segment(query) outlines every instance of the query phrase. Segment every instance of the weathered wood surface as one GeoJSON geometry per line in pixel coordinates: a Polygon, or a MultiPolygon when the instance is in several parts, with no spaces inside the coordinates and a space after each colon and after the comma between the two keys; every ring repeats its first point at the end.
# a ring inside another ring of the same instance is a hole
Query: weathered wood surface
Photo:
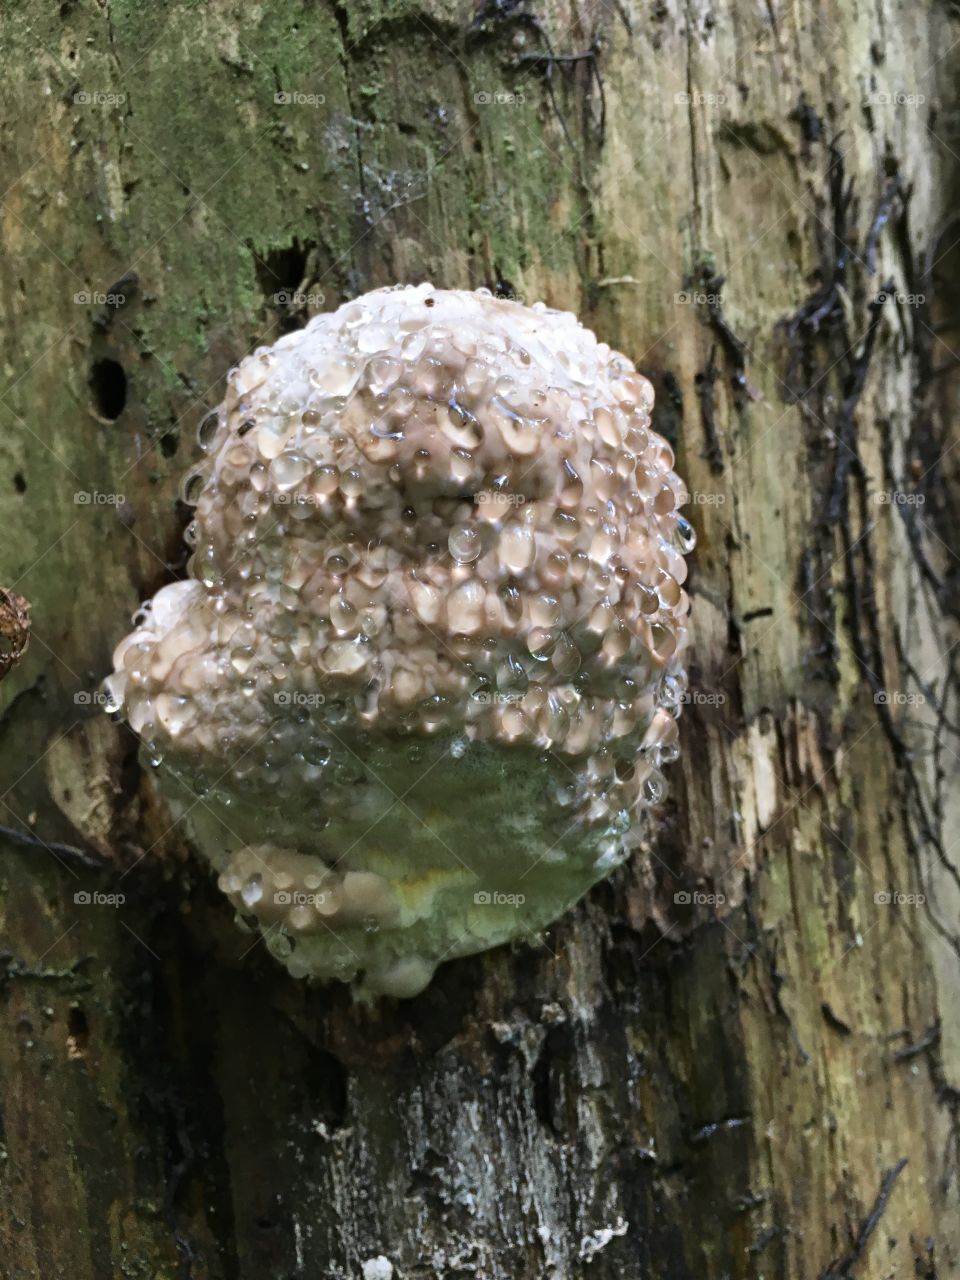
{"type": "Polygon", "coordinates": [[[955,223],[960,141],[953,80],[960,56],[956,6],[926,0],[491,4],[391,3],[18,3],[3,14],[1,302],[5,335],[0,448],[0,582],[32,603],[31,648],[0,688],[0,824],[37,840],[7,840],[0,865],[0,1270],[14,1279],[337,1277],[417,1277],[926,1277],[960,1276],[958,943],[957,526],[955,223]],[[194,455],[193,431],[238,356],[316,311],[379,284],[430,277],[441,286],[497,285],[574,310],[655,379],[659,427],[676,443],[700,540],[692,575],[696,698],[683,715],[684,750],[654,855],[636,859],[531,948],[450,963],[417,1001],[355,1010],[344,993],[295,984],[241,933],[156,800],[128,735],[102,715],[92,696],[131,611],[183,566],[177,481],[194,455]],[[92,893],[126,895],[121,906],[75,901],[92,893]]]}

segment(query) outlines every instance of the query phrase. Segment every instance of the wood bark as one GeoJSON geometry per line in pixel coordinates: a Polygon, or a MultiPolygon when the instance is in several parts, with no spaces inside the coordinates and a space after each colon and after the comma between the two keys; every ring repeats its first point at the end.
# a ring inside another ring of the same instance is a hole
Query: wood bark
{"type": "Polygon", "coordinates": [[[949,1278],[960,1276],[958,939],[956,285],[959,23],[955,5],[929,0],[541,0],[210,3],[22,2],[5,11],[0,288],[4,333],[0,491],[0,584],[31,602],[32,643],[0,687],[0,1269],[15,1280],[189,1277],[199,1280],[368,1277],[949,1278]],[[196,454],[193,431],[245,351],[373,286],[427,278],[442,286],[486,286],[571,309],[655,380],[658,428],[675,443],[700,540],[691,575],[695,645],[681,756],[655,842],[531,946],[447,964],[419,999],[354,1008],[346,992],[294,983],[243,933],[160,803],[129,734],[102,714],[95,691],[134,608],[184,569],[178,480],[196,454]],[[119,906],[76,897],[123,894],[119,906]]]}

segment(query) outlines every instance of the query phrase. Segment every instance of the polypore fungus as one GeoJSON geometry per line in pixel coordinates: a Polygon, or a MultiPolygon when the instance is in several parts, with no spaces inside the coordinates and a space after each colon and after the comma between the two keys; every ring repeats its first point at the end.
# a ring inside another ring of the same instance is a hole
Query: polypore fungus
{"type": "Polygon", "coordinates": [[[182,496],[196,507],[189,578],[160,589],[117,649],[107,691],[141,738],[168,794],[236,910],[294,975],[349,980],[368,992],[409,996],[426,986],[438,962],[541,931],[637,845],[644,814],[665,792],[661,765],[676,758],[687,639],[686,553],[695,539],[678,509],[687,497],[668,444],[651,430],[652,387],[625,356],[602,344],[569,313],[426,284],[372,291],[246,358],[229,376],[225,402],[199,428],[205,460],[186,480],[182,496]]]}

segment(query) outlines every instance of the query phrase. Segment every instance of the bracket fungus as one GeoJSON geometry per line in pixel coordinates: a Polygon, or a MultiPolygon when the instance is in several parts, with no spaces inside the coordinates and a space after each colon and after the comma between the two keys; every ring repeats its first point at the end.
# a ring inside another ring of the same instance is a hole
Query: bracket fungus
{"type": "Polygon", "coordinates": [[[254,352],[230,373],[225,401],[200,426],[203,461],[185,481],[183,497],[196,508],[188,579],[161,588],[116,650],[107,694],[142,740],[165,793],[241,917],[295,976],[350,981],[362,992],[409,996],[425,987],[439,962],[541,931],[630,853],[665,785],[660,767],[678,756],[677,718],[685,687],[688,600],[683,585],[694,531],[677,510],[687,498],[670,446],[651,429],[652,387],[625,356],[600,342],[569,313],[426,284],[373,291],[254,352]]]}

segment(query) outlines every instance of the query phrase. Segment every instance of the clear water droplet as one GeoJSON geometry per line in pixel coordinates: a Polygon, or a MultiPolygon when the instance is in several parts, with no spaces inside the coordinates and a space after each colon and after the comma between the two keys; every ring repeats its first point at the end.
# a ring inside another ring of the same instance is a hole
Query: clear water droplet
{"type": "Polygon", "coordinates": [[[678,548],[682,553],[686,554],[693,550],[696,544],[696,533],[691,523],[682,516],[678,516],[674,536],[674,540],[678,548]]]}
{"type": "Polygon", "coordinates": [[[198,426],[197,437],[198,443],[203,452],[208,452],[215,438],[219,424],[219,410],[213,410],[205,415],[198,426]]]}
{"type": "Polygon", "coordinates": [[[478,559],[482,551],[482,540],[480,532],[476,529],[466,525],[457,525],[450,532],[448,539],[448,546],[451,554],[457,562],[463,564],[470,563],[478,559]]]}

